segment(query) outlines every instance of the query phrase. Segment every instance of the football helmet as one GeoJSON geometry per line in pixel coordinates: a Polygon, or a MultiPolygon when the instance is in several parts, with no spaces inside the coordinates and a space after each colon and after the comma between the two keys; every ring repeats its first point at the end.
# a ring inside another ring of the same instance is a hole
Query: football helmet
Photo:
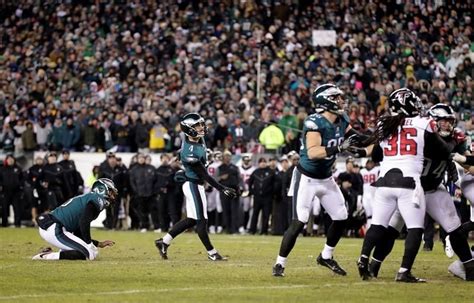
{"type": "Polygon", "coordinates": [[[252,155],[250,154],[245,154],[242,156],[242,160],[245,165],[251,164],[250,163],[252,159],[252,155]]]}
{"type": "Polygon", "coordinates": [[[342,90],[333,84],[323,84],[315,89],[312,95],[312,99],[315,107],[321,111],[328,111],[337,115],[341,115],[345,112],[346,106],[346,101],[343,97],[344,94],[342,90]]]}
{"type": "Polygon", "coordinates": [[[216,151],[214,152],[213,153],[213,159],[216,161],[222,161],[222,152],[220,151],[216,151]]]}
{"type": "Polygon", "coordinates": [[[437,123],[439,135],[443,137],[447,137],[453,134],[456,122],[456,118],[454,110],[448,105],[440,103],[434,105],[430,108],[428,112],[430,117],[434,119],[437,123]]]}
{"type": "Polygon", "coordinates": [[[207,134],[208,130],[203,117],[197,113],[188,113],[181,119],[180,126],[181,129],[187,136],[195,138],[201,138],[205,136],[207,134]],[[201,127],[198,130],[197,127],[201,127]]]}
{"type": "Polygon", "coordinates": [[[111,179],[105,178],[100,178],[93,183],[91,191],[96,193],[100,195],[104,198],[106,202],[106,206],[108,206],[115,201],[116,198],[118,194],[118,191],[114,183],[111,179]]]}
{"type": "Polygon", "coordinates": [[[392,116],[396,116],[401,114],[407,117],[414,117],[420,114],[422,107],[422,103],[420,99],[414,92],[407,88],[402,88],[394,91],[389,95],[388,102],[389,109],[392,116]]]}

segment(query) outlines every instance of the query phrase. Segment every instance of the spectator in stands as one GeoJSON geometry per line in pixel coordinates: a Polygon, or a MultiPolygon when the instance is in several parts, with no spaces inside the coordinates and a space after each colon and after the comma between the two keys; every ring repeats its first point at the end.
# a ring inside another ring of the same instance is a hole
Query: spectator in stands
{"type": "Polygon", "coordinates": [[[140,222],[140,232],[146,232],[150,226],[149,216],[151,215],[154,230],[159,230],[158,206],[156,199],[156,169],[151,165],[145,163],[146,159],[145,155],[140,153],[137,158],[138,160],[137,164],[130,169],[129,178],[130,176],[130,183],[133,190],[133,195],[135,195],[135,203],[136,211],[139,216],[140,222]]]}
{"type": "Polygon", "coordinates": [[[281,148],[285,142],[284,134],[283,133],[281,129],[272,122],[272,123],[263,129],[259,136],[259,140],[261,144],[265,147],[265,152],[270,153],[277,153],[280,147],[281,148]]]}

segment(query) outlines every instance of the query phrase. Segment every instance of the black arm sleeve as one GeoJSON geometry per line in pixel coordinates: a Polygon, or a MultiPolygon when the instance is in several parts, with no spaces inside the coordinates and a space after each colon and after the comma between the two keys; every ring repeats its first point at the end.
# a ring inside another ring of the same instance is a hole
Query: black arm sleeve
{"type": "Polygon", "coordinates": [[[199,177],[204,180],[213,187],[220,191],[222,191],[225,187],[214,179],[213,177],[208,174],[206,169],[203,164],[199,161],[196,162],[191,164],[193,170],[198,176],[199,177]]]}
{"type": "Polygon", "coordinates": [[[96,206],[91,203],[87,203],[86,207],[82,216],[80,220],[80,232],[85,243],[89,244],[92,241],[90,233],[90,223],[98,216],[99,212],[99,211],[96,206]]]}
{"type": "Polygon", "coordinates": [[[372,156],[372,160],[377,163],[377,162],[381,162],[383,159],[383,151],[379,144],[375,144],[373,148],[371,156],[372,156]]]}
{"type": "Polygon", "coordinates": [[[425,139],[424,156],[430,159],[442,160],[446,160],[450,156],[451,152],[451,148],[449,146],[437,133],[433,133],[425,131],[424,137],[425,139]]]}

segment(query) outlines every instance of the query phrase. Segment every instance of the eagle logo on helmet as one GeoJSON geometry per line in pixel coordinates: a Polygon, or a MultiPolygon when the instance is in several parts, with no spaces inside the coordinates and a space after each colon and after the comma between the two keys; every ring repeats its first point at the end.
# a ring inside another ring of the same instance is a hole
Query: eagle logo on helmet
{"type": "Polygon", "coordinates": [[[187,114],[181,119],[180,126],[181,129],[187,136],[195,138],[201,138],[205,136],[207,134],[208,130],[203,117],[197,113],[190,113],[188,114],[187,114]]]}
{"type": "Polygon", "coordinates": [[[103,198],[104,198],[106,202],[106,206],[108,206],[115,201],[116,198],[118,194],[118,191],[113,181],[107,178],[100,178],[94,182],[92,186],[92,192],[94,192],[98,194],[103,198]]]}
{"type": "Polygon", "coordinates": [[[343,98],[344,93],[340,88],[333,84],[327,84],[321,85],[315,89],[312,95],[312,99],[317,112],[327,111],[337,115],[341,115],[345,112],[346,102],[343,98]]]}

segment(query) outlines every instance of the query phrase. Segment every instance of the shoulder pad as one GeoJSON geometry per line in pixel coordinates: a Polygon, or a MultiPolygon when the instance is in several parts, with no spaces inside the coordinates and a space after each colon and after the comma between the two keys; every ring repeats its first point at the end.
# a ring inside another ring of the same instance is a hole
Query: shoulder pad
{"type": "Polygon", "coordinates": [[[305,121],[304,120],[304,125],[307,130],[315,130],[319,129],[319,127],[317,121],[320,116],[319,114],[314,114],[312,115],[307,117],[305,121]]]}
{"type": "Polygon", "coordinates": [[[457,128],[455,128],[453,133],[453,137],[456,142],[458,143],[462,143],[467,141],[466,135],[459,129],[457,128]]]}

